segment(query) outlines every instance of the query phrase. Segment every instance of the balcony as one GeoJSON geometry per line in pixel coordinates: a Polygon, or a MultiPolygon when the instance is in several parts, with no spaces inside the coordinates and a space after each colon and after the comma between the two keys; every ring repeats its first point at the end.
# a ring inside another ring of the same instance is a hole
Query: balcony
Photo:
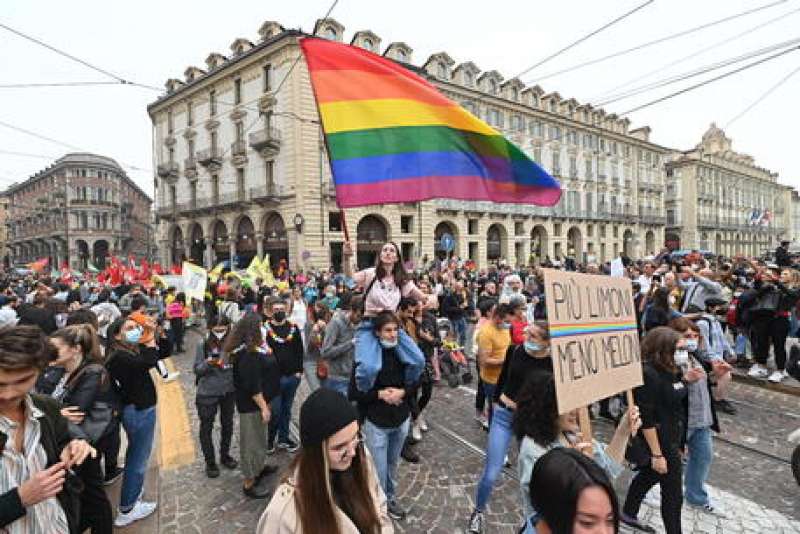
{"type": "Polygon", "coordinates": [[[197,163],[193,155],[191,157],[184,159],[184,174],[187,178],[191,179],[197,177],[197,163]]]}
{"type": "Polygon", "coordinates": [[[231,145],[231,158],[234,164],[238,166],[244,164],[247,160],[247,143],[242,139],[234,141],[231,145]]]}
{"type": "Polygon", "coordinates": [[[202,150],[197,153],[196,159],[199,164],[207,168],[214,166],[219,167],[222,163],[222,156],[218,148],[218,147],[213,146],[209,148],[202,150]]]}
{"type": "Polygon", "coordinates": [[[594,175],[590,172],[588,173],[587,173],[585,177],[585,181],[588,183],[593,183],[595,180],[594,175]]]}
{"type": "Polygon", "coordinates": [[[281,142],[281,134],[279,130],[273,127],[267,127],[249,134],[249,146],[263,155],[273,155],[280,150],[281,142]]]}
{"type": "Polygon", "coordinates": [[[179,165],[175,162],[166,162],[168,163],[159,164],[157,167],[157,173],[160,178],[169,179],[173,180],[178,178],[179,172],[179,165]]]}
{"type": "Polygon", "coordinates": [[[250,188],[248,194],[249,200],[261,203],[276,202],[280,202],[281,198],[285,195],[285,191],[283,185],[272,183],[261,187],[250,188]]]}
{"type": "Polygon", "coordinates": [[[247,150],[247,146],[244,140],[240,140],[234,141],[231,145],[231,154],[234,156],[246,156],[247,150]]]}

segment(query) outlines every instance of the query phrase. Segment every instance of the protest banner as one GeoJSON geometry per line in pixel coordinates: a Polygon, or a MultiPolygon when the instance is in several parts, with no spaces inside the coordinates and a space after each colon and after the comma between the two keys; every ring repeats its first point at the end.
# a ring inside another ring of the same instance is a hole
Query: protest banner
{"type": "Polygon", "coordinates": [[[596,401],[636,387],[643,383],[641,359],[635,311],[630,280],[626,278],[616,278],[549,269],[544,269],[544,275],[547,313],[551,337],[551,348],[559,414],[587,406],[596,401]]]}
{"type": "Polygon", "coordinates": [[[207,271],[201,267],[189,262],[183,262],[182,269],[183,290],[188,298],[203,301],[206,289],[207,277],[207,271]]]}

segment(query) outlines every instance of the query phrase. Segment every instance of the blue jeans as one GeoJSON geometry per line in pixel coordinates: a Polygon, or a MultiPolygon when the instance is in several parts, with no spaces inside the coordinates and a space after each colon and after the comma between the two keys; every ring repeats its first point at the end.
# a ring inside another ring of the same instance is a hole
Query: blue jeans
{"type": "Polygon", "coordinates": [[[702,506],[709,504],[709,496],[704,486],[709,474],[713,459],[712,440],[712,432],[707,426],[702,428],[689,428],[687,434],[687,444],[688,458],[685,468],[684,482],[685,486],[685,497],[687,502],[693,505],[702,506]]]}
{"type": "Polygon", "coordinates": [[[462,317],[461,319],[451,320],[458,342],[459,346],[466,347],[466,319],[462,317]]]}
{"type": "Polygon", "coordinates": [[[300,378],[294,375],[280,377],[280,395],[274,398],[271,403],[272,411],[272,417],[269,423],[269,432],[270,442],[274,439],[277,433],[278,442],[286,442],[289,438],[289,429],[291,418],[291,412],[296,391],[300,382],[300,378]]]}
{"type": "Polygon", "coordinates": [[[496,404],[490,426],[487,448],[486,458],[482,475],[477,487],[475,502],[475,508],[480,511],[484,511],[494,486],[504,465],[504,458],[508,451],[513,435],[513,424],[514,412],[496,404]]]}
{"type": "Polygon", "coordinates": [[[133,507],[141,495],[146,471],[153,444],[156,419],[156,410],[155,406],[138,411],[135,406],[130,404],[123,407],[122,418],[122,424],[127,437],[127,447],[122,485],[120,497],[120,508],[123,512],[128,511],[133,507]]]}
{"type": "MultiPolygon", "coordinates": [[[[356,341],[355,350],[355,373],[356,385],[359,390],[365,392],[371,390],[382,365],[382,348],[377,337],[373,331],[373,324],[371,319],[365,319],[359,325],[355,334],[356,341]]],[[[399,330],[399,342],[396,349],[397,355],[401,363],[405,365],[405,381],[407,385],[412,385],[418,382],[425,364],[425,359],[423,354],[416,343],[404,330],[399,330]]]]}
{"type": "Polygon", "coordinates": [[[406,419],[399,427],[385,428],[379,427],[367,420],[362,427],[365,442],[371,454],[381,486],[389,502],[395,498],[396,474],[402,448],[409,430],[410,419],[406,419]]]}
{"type": "Polygon", "coordinates": [[[322,387],[333,390],[341,394],[347,398],[348,396],[349,384],[349,380],[340,378],[329,377],[323,382],[322,387]]]}

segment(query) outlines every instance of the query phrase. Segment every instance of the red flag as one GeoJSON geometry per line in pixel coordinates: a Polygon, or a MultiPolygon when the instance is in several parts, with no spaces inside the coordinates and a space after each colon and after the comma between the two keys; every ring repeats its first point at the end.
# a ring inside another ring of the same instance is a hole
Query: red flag
{"type": "Polygon", "coordinates": [[[154,262],[153,266],[153,270],[155,274],[164,274],[164,270],[163,269],[159,262],[154,262]]]}
{"type": "Polygon", "coordinates": [[[170,270],[171,274],[180,275],[182,274],[182,266],[177,264],[174,264],[170,270]]]}

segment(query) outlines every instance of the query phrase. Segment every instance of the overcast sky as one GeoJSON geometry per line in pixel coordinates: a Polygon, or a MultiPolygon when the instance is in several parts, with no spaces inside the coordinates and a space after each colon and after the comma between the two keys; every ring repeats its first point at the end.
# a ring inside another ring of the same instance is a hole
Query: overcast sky
{"type": "MultiPolygon", "coordinates": [[[[95,0],[65,1],[1,0],[0,22],[36,37],[126,79],[160,87],[169,76],[181,78],[187,65],[201,66],[211,50],[230,55],[229,46],[237,36],[256,41],[261,22],[274,19],[287,27],[311,31],[315,20],[325,14],[332,0],[303,0],[291,2],[224,0],[110,2],[95,0]]],[[[404,41],[414,49],[414,63],[421,65],[431,53],[446,51],[458,63],[471,60],[482,70],[496,69],[508,79],[586,33],[641,4],[644,0],[562,0],[558,2],[483,0],[394,1],[340,0],[331,15],[345,25],[347,42],[357,30],[370,29],[382,38],[384,47],[392,41],[404,41]]],[[[757,13],[644,50],[544,80],[538,79],[558,70],[758,6],[769,4],[771,0],[656,0],[637,13],[523,77],[523,82],[595,105],[599,97],[627,81],[656,70],[656,74],[634,85],[651,82],[798,37],[800,25],[800,0],[788,0],[757,13]],[[664,66],[727,39],[731,41],[671,67],[664,66]],[[733,37],[777,17],[777,21],[737,39],[733,37]]],[[[99,87],[0,89],[0,120],[85,150],[112,157],[124,165],[140,168],[126,171],[152,196],[151,124],[145,108],[159,93],[123,85],[99,87]]],[[[631,115],[632,127],[650,125],[654,142],[680,150],[693,147],[713,120],[722,127],[766,91],[800,65],[799,50],[700,89],[631,115]]],[[[797,133],[789,127],[800,120],[797,104],[790,97],[800,92],[800,72],[727,129],[736,150],[753,155],[757,164],[780,173],[780,181],[800,188],[800,163],[797,133]]],[[[102,81],[109,79],[0,28],[0,84],[102,81]]],[[[0,188],[24,179],[53,160],[71,149],[0,126],[0,188]],[[10,155],[9,151],[37,156],[10,155]]],[[[606,111],[620,113],[704,78],[695,79],[605,106],[606,111]]]]}

